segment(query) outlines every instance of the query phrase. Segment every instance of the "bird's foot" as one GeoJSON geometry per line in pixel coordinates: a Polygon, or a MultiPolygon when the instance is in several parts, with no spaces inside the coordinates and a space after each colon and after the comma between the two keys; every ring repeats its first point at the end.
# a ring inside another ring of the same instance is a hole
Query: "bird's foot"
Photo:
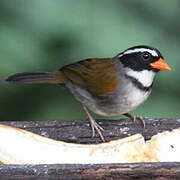
{"type": "Polygon", "coordinates": [[[87,115],[90,122],[91,127],[92,131],[92,137],[96,136],[95,135],[95,130],[96,130],[100,137],[103,142],[105,142],[105,140],[103,136],[101,131],[105,131],[104,130],[95,120],[90,114],[87,108],[85,108],[87,107],[83,105],[83,107],[87,115]]]}
{"type": "Polygon", "coordinates": [[[95,135],[95,130],[96,130],[100,137],[103,142],[105,142],[105,140],[102,134],[102,130],[103,132],[104,130],[94,119],[89,117],[90,125],[91,123],[92,133],[92,137],[96,136],[95,135]]]}
{"type": "Polygon", "coordinates": [[[146,124],[145,121],[146,117],[140,116],[134,116],[128,113],[124,113],[126,114],[122,114],[130,118],[135,122],[136,120],[140,120],[142,122],[144,129],[146,124]]]}

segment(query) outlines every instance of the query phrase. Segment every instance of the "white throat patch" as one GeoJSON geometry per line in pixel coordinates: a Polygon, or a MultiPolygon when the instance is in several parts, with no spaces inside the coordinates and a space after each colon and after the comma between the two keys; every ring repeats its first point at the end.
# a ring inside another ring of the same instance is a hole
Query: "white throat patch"
{"type": "Polygon", "coordinates": [[[151,86],[151,85],[156,74],[155,72],[147,70],[139,71],[135,71],[128,68],[127,75],[137,79],[144,87],[148,87],[151,86]]]}
{"type": "Polygon", "coordinates": [[[158,55],[156,51],[154,50],[143,48],[134,48],[136,49],[131,49],[124,51],[123,55],[124,54],[129,54],[139,52],[148,52],[154,56],[157,56],[158,58],[158,55]]]}

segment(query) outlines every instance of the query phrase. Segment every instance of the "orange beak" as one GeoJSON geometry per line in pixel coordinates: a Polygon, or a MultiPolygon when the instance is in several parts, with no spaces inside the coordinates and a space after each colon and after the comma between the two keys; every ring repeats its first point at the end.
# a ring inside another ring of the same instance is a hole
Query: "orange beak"
{"type": "Polygon", "coordinates": [[[152,68],[163,70],[169,70],[167,71],[171,70],[171,69],[167,63],[161,58],[158,58],[160,59],[155,62],[150,64],[152,68]]]}

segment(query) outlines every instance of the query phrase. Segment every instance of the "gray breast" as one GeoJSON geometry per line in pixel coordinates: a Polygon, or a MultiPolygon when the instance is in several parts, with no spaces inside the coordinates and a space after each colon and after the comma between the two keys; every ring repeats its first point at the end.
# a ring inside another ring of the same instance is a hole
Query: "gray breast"
{"type": "Polygon", "coordinates": [[[97,97],[96,101],[96,105],[97,109],[101,112],[99,114],[107,116],[114,116],[123,114],[131,111],[135,109],[145,101],[149,96],[151,91],[142,91],[135,86],[134,85],[134,84],[127,79],[126,78],[122,78],[124,79],[120,81],[120,85],[118,86],[117,90],[113,92],[113,93],[103,97],[97,97]]]}
{"type": "Polygon", "coordinates": [[[129,79],[123,78],[122,77],[119,81],[119,85],[117,89],[112,93],[105,96],[98,96],[90,94],[87,90],[81,88],[76,85],[75,85],[70,82],[66,84],[66,86],[75,97],[75,98],[83,104],[87,106],[90,110],[97,114],[105,116],[115,116],[123,114],[131,111],[135,109],[147,99],[150,93],[151,92],[143,92],[136,87],[131,83],[129,79]]]}

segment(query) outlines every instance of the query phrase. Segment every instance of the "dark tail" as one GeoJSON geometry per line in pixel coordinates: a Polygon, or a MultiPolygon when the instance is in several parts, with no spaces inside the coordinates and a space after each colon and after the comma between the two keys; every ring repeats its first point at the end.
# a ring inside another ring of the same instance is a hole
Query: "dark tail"
{"type": "Polygon", "coordinates": [[[25,72],[21,73],[18,73],[8,77],[6,80],[8,83],[15,84],[25,84],[42,83],[64,83],[65,79],[64,75],[60,72],[25,72]]]}

